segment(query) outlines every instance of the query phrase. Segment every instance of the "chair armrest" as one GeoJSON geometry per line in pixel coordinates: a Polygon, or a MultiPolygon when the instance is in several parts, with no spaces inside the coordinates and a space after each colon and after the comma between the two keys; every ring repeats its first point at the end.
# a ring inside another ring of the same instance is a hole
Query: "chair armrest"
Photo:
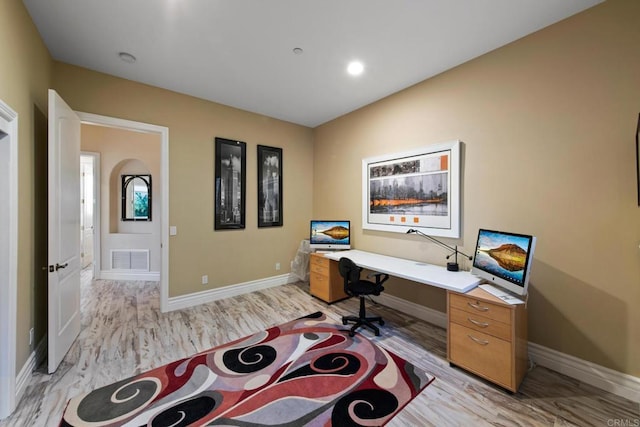
{"type": "Polygon", "coordinates": [[[376,284],[380,285],[386,281],[389,277],[389,275],[385,273],[377,272],[372,272],[367,275],[367,278],[371,278],[375,276],[376,284]]]}

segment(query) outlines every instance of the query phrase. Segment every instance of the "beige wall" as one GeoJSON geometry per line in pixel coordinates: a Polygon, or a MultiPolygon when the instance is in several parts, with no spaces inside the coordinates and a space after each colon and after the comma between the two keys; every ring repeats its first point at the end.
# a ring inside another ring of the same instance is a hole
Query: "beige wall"
{"type": "MultiPolygon", "coordinates": [[[[539,238],[532,271],[529,305],[529,335],[532,342],[636,376],[640,376],[640,217],[637,197],[634,135],[640,107],[640,34],[637,23],[640,18],[640,2],[610,0],[594,8],[316,129],[314,155],[314,216],[346,217],[355,222],[355,247],[444,265],[446,253],[426,241],[393,233],[361,231],[361,159],[456,139],[463,141],[463,205],[462,237],[447,243],[463,245],[463,250],[472,253],[478,228],[483,227],[534,234],[539,238]]],[[[385,287],[390,293],[444,311],[444,293],[398,280],[385,287]]]]}
{"type": "Polygon", "coordinates": [[[0,63],[0,98],[18,114],[18,182],[19,199],[18,214],[18,238],[17,343],[16,366],[17,370],[22,368],[33,348],[29,346],[29,329],[34,326],[35,319],[34,308],[35,303],[34,288],[42,284],[36,282],[34,270],[40,266],[34,266],[34,146],[35,124],[38,118],[36,108],[47,114],[47,90],[50,85],[51,61],[49,54],[22,3],[17,0],[0,1],[0,51],[3,59],[0,63]]]}
{"type": "Polygon", "coordinates": [[[56,62],[53,71],[53,86],[72,108],[76,110],[169,127],[169,207],[170,223],[177,227],[178,235],[170,237],[169,296],[178,296],[205,290],[279,275],[290,271],[290,262],[295,256],[299,243],[308,233],[308,221],[311,217],[313,160],[312,129],[231,108],[191,97],[56,62]],[[247,142],[247,161],[246,228],[242,230],[213,231],[214,187],[214,140],[216,136],[247,142]],[[258,144],[283,148],[283,183],[284,227],[257,229],[257,148],[258,144]],[[201,275],[208,275],[209,284],[205,286],[201,284],[201,275]],[[281,263],[282,270],[275,271],[275,263],[281,263]]]}
{"type": "MultiPolygon", "coordinates": [[[[0,62],[0,98],[19,113],[19,216],[17,369],[21,368],[29,357],[28,332],[35,322],[34,205],[34,122],[38,121],[34,106],[47,114],[46,89],[53,85],[74,109],[170,127],[170,223],[178,227],[178,235],[170,239],[170,295],[174,296],[287,272],[300,239],[306,237],[309,217],[351,217],[356,229],[355,247],[444,264],[443,251],[419,240],[391,233],[360,231],[360,162],[363,157],[391,153],[453,139],[463,140],[463,238],[453,241],[471,250],[479,226],[534,233],[539,239],[533,271],[530,302],[530,337],[533,342],[640,377],[640,310],[640,268],[638,246],[640,239],[640,209],[637,205],[633,136],[640,105],[640,59],[638,55],[640,2],[613,0],[351,114],[314,130],[52,61],[20,0],[0,2],[0,49],[8,60],[0,62]],[[215,135],[247,141],[247,229],[240,231],[213,232],[213,142],[215,135]],[[259,143],[284,148],[284,228],[256,229],[256,147],[259,143]],[[209,274],[209,288],[199,284],[202,274],[209,274]],[[281,262],[283,271],[274,271],[274,262],[281,262]]],[[[443,292],[396,280],[387,289],[400,296],[444,311],[443,292]]]]}

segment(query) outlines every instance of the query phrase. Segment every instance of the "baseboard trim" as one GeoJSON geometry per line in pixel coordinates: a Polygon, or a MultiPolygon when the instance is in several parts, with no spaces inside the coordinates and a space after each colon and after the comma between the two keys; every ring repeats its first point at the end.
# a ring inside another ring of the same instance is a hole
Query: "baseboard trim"
{"type": "Polygon", "coordinates": [[[167,311],[172,311],[187,308],[221,299],[232,297],[290,283],[296,282],[297,278],[293,275],[288,273],[281,275],[227,286],[181,296],[168,298],[167,311]]]}
{"type": "MultiPolygon", "coordinates": [[[[635,402],[640,402],[640,378],[619,372],[576,357],[529,342],[528,347],[529,359],[539,365],[576,379],[593,386],[635,402]]],[[[382,294],[375,300],[381,304],[410,315],[440,327],[447,329],[447,314],[388,294],[382,294]]]]}
{"type": "Polygon", "coordinates": [[[376,297],[376,301],[383,305],[413,316],[432,324],[447,329],[447,314],[424,306],[385,293],[381,293],[379,297],[376,297]]]}
{"type": "Polygon", "coordinates": [[[49,335],[45,334],[38,344],[35,350],[35,356],[36,368],[46,359],[48,350],[48,336],[49,335]]]}
{"type": "Polygon", "coordinates": [[[21,369],[16,378],[16,394],[15,401],[17,406],[25,391],[33,372],[41,361],[43,361],[46,355],[47,347],[47,336],[45,335],[38,344],[21,369]]]}
{"type": "Polygon", "coordinates": [[[160,272],[124,272],[109,270],[101,270],[99,273],[99,279],[108,280],[129,280],[134,281],[138,280],[145,281],[160,281],[160,272]]]}
{"type": "Polygon", "coordinates": [[[36,352],[32,352],[27,360],[18,374],[16,378],[16,394],[15,401],[17,406],[19,403],[26,390],[26,386],[27,386],[32,373],[36,366],[36,352]]]}
{"type": "Polygon", "coordinates": [[[529,354],[530,360],[539,365],[581,381],[588,384],[636,402],[640,402],[640,378],[625,374],[567,354],[533,343],[529,342],[529,354]]]}

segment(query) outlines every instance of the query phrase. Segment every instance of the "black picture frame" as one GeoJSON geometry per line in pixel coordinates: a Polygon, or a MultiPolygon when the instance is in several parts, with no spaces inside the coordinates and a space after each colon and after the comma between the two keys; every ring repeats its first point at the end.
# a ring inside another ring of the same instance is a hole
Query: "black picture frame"
{"type": "Polygon", "coordinates": [[[121,221],[152,221],[152,178],[150,174],[137,174],[133,175],[124,173],[121,177],[121,221]],[[136,199],[138,194],[144,199],[140,201],[142,212],[138,212],[136,199]],[[141,193],[136,192],[134,187],[142,186],[141,193]]]}
{"type": "Polygon", "coordinates": [[[239,229],[245,229],[246,185],[246,146],[245,142],[216,137],[215,142],[215,199],[214,230],[239,229]]]}
{"type": "Polygon", "coordinates": [[[637,179],[638,202],[638,206],[640,206],[640,112],[638,116],[638,121],[636,131],[636,159],[637,179]]]}
{"type": "Polygon", "coordinates": [[[281,148],[257,145],[257,161],[258,171],[257,175],[258,183],[257,187],[258,209],[257,215],[259,228],[281,226],[283,225],[283,190],[282,172],[283,168],[281,148]]]}

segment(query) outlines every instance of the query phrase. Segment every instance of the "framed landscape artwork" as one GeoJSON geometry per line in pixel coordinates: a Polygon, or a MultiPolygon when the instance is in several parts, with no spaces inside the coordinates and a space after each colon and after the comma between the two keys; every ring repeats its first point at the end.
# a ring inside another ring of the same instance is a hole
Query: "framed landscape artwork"
{"type": "Polygon", "coordinates": [[[246,173],[246,143],[238,141],[215,137],[215,215],[214,230],[235,229],[245,229],[246,173]]]}
{"type": "Polygon", "coordinates": [[[270,227],[283,225],[282,207],[282,149],[268,146],[258,145],[257,150],[258,174],[258,227],[270,227]]]}
{"type": "Polygon", "coordinates": [[[460,140],[427,146],[411,151],[363,159],[362,164],[362,175],[363,197],[362,201],[363,229],[404,233],[411,228],[416,228],[428,235],[456,238],[460,238],[460,140]]]}

